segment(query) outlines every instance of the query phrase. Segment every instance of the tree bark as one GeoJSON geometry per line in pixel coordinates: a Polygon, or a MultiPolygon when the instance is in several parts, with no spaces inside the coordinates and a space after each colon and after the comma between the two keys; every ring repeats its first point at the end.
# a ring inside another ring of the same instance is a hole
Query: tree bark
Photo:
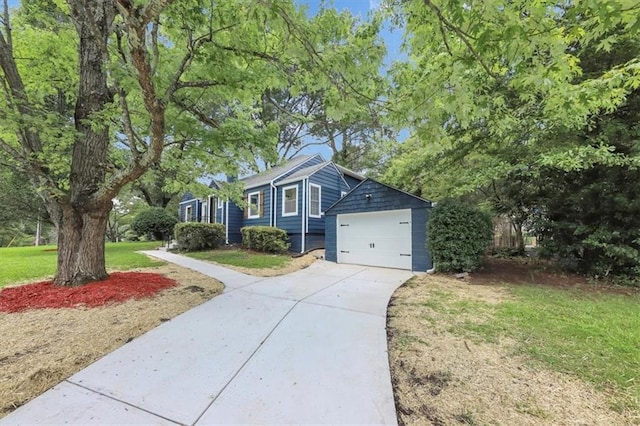
{"type": "Polygon", "coordinates": [[[89,211],[84,211],[69,205],[62,208],[62,216],[58,228],[58,252],[57,273],[53,282],[58,285],[70,285],[75,286],[84,284],[88,282],[102,280],[108,277],[105,266],[105,239],[106,227],[110,206],[105,206],[89,211]]]}
{"type": "Polygon", "coordinates": [[[58,214],[55,220],[58,231],[58,270],[53,282],[58,285],[78,285],[107,278],[105,263],[105,239],[108,216],[112,204],[110,199],[106,200],[98,195],[106,177],[108,164],[109,128],[105,119],[98,116],[114,100],[107,81],[108,54],[105,50],[115,13],[114,4],[108,0],[100,0],[89,2],[73,2],[71,10],[79,37],[79,87],[74,116],[77,137],[74,142],[71,165],[69,198],[58,201],[58,214]]]}

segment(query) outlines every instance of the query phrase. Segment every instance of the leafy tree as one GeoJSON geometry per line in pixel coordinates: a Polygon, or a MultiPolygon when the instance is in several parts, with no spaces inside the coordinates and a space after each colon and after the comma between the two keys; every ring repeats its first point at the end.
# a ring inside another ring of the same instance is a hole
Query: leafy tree
{"type": "Polygon", "coordinates": [[[0,164],[3,168],[0,168],[0,246],[4,246],[10,243],[14,245],[33,244],[37,226],[39,221],[41,227],[50,228],[50,221],[45,206],[32,187],[25,176],[14,171],[5,165],[0,164]]]}
{"type": "Polygon", "coordinates": [[[406,25],[409,60],[394,67],[395,90],[393,96],[397,121],[408,120],[413,131],[410,139],[398,147],[385,175],[385,180],[433,199],[462,194],[489,201],[496,213],[509,215],[516,230],[535,218],[547,252],[580,270],[601,276],[623,270],[632,271],[634,252],[633,221],[636,171],[640,163],[637,147],[637,93],[640,82],[640,48],[639,5],[623,1],[599,2],[492,2],[472,3],[432,1],[388,2],[398,22],[406,25]],[[594,200],[598,190],[611,190],[611,180],[620,187],[616,200],[605,204],[594,200]]]}
{"type": "Polygon", "coordinates": [[[322,92],[337,87],[336,111],[349,111],[354,93],[346,76],[359,65],[348,60],[348,51],[320,49],[332,29],[332,18],[321,24],[312,22],[289,0],[268,1],[228,0],[216,2],[156,0],[141,2],[96,0],[91,2],[70,0],[65,4],[55,3],[55,19],[46,18],[50,2],[36,3],[13,18],[5,7],[0,43],[0,70],[4,89],[0,106],[0,150],[32,181],[58,231],[58,267],[54,282],[60,285],[76,285],[105,278],[104,253],[105,232],[112,201],[124,186],[139,179],[147,170],[160,164],[163,151],[177,162],[187,163],[178,182],[195,181],[211,163],[223,170],[239,158],[248,158],[255,150],[275,143],[278,127],[255,120],[257,104],[265,90],[289,88],[298,92],[322,92]],[[299,75],[296,70],[304,66],[307,72],[299,75]]]}
{"type": "Polygon", "coordinates": [[[122,241],[131,227],[132,222],[137,213],[141,212],[145,207],[145,203],[133,193],[125,188],[113,202],[113,207],[109,214],[107,225],[106,236],[109,241],[114,242],[122,241]]]}

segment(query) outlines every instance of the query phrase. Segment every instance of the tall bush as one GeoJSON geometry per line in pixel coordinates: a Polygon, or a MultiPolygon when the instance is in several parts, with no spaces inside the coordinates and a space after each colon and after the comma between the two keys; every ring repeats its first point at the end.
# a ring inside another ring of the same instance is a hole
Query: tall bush
{"type": "Polygon", "coordinates": [[[241,229],[243,245],[248,248],[251,249],[264,252],[279,253],[287,251],[290,245],[286,231],[278,228],[265,226],[248,226],[241,229]]]}
{"type": "Polygon", "coordinates": [[[178,221],[176,217],[172,215],[164,209],[159,207],[153,207],[139,213],[134,219],[131,225],[131,229],[138,235],[141,236],[145,235],[159,241],[168,239],[172,234],[174,226],[178,221]]]}
{"type": "Polygon", "coordinates": [[[428,241],[427,245],[433,257],[436,269],[440,271],[465,271],[469,272],[477,268],[485,251],[493,239],[493,227],[490,215],[471,205],[454,200],[446,200],[437,204],[432,210],[427,227],[428,241]]]}
{"type": "Polygon", "coordinates": [[[180,250],[191,251],[214,249],[219,248],[224,239],[225,233],[225,226],[221,224],[214,224],[189,222],[187,223],[179,223],[175,226],[174,233],[180,250]]]}

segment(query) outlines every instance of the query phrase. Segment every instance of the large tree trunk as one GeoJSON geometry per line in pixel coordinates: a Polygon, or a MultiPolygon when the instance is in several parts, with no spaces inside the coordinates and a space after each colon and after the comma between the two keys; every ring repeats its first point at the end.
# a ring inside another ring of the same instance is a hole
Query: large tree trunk
{"type": "Polygon", "coordinates": [[[112,205],[110,200],[103,200],[98,194],[105,181],[108,165],[109,127],[105,118],[98,115],[114,100],[107,82],[108,55],[106,47],[115,13],[114,3],[108,0],[97,0],[81,5],[71,2],[74,21],[79,37],[79,88],[74,117],[77,134],[73,149],[71,166],[69,200],[59,201],[59,213],[56,221],[58,229],[58,270],[53,282],[58,285],[78,285],[107,278],[104,251],[107,219],[112,205]]]}
{"type": "Polygon", "coordinates": [[[105,266],[105,239],[106,225],[110,206],[106,205],[88,212],[73,208],[65,205],[62,210],[62,217],[58,229],[59,238],[58,243],[58,254],[57,273],[53,283],[59,285],[78,285],[107,278],[107,274],[105,266]]]}

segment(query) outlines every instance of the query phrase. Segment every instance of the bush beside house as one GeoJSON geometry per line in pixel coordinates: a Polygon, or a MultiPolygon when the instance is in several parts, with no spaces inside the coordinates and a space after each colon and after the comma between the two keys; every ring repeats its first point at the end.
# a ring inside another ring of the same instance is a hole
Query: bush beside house
{"type": "Polygon", "coordinates": [[[165,209],[158,207],[153,207],[139,213],[134,219],[131,225],[131,229],[139,236],[149,236],[154,239],[160,241],[169,239],[178,220],[177,218],[169,213],[165,209]]]}
{"type": "Polygon", "coordinates": [[[186,222],[184,223],[179,223],[175,226],[174,233],[180,250],[189,251],[195,251],[213,249],[218,249],[224,240],[225,233],[225,229],[224,225],[220,224],[186,222]]]}
{"type": "Polygon", "coordinates": [[[289,248],[290,244],[288,240],[287,232],[285,230],[273,227],[263,226],[249,226],[241,228],[243,246],[247,248],[258,251],[276,253],[286,252],[289,248]]]}
{"type": "Polygon", "coordinates": [[[454,200],[446,200],[439,203],[432,209],[430,219],[427,226],[427,245],[433,257],[436,269],[440,271],[463,271],[470,272],[478,267],[486,250],[493,240],[493,227],[490,215],[471,205],[454,200]]]}

